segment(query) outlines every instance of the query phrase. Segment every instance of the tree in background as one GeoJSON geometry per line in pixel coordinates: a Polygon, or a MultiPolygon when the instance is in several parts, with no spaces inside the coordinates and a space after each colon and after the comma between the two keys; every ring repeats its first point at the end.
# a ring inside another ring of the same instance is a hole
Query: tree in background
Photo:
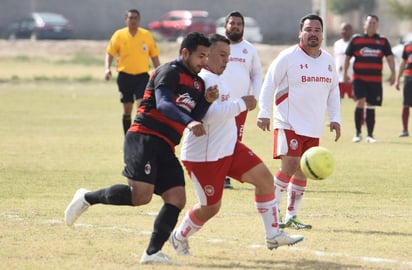
{"type": "Polygon", "coordinates": [[[391,8],[392,9],[392,13],[396,15],[398,18],[405,19],[412,19],[412,0],[387,0],[388,4],[391,8]]]}

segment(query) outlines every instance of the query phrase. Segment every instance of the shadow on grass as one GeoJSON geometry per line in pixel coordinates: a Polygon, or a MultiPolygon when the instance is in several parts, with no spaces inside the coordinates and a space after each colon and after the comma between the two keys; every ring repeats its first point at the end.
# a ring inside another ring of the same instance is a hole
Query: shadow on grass
{"type": "Polygon", "coordinates": [[[264,270],[268,269],[311,269],[315,269],[319,270],[328,269],[328,270],[333,269],[337,270],[342,269],[359,269],[360,266],[355,264],[347,264],[328,262],[316,260],[310,260],[299,258],[295,261],[289,260],[267,260],[255,259],[241,260],[237,260],[237,262],[233,262],[233,259],[228,260],[227,258],[221,257],[206,257],[207,263],[192,264],[190,265],[200,269],[260,269],[264,270]]]}

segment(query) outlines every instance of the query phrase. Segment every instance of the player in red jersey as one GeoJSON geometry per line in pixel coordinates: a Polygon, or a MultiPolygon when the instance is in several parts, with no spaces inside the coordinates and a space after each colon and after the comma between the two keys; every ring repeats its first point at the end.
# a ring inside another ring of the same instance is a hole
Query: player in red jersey
{"type": "Polygon", "coordinates": [[[371,143],[377,142],[373,135],[375,124],[375,106],[381,106],[383,97],[382,92],[382,79],[383,57],[386,57],[391,73],[389,79],[390,86],[395,83],[395,65],[391,47],[388,39],[382,36],[377,33],[379,18],[375,15],[368,15],[364,23],[364,33],[356,35],[352,38],[345,53],[346,55],[344,63],[344,81],[349,83],[348,72],[351,57],[355,58],[353,66],[353,82],[354,96],[356,101],[355,110],[355,123],[356,133],[352,141],[356,143],[362,140],[361,130],[363,113],[366,106],[366,114],[365,121],[367,128],[367,133],[366,142],[371,143]]]}
{"type": "Polygon", "coordinates": [[[400,91],[400,81],[403,75],[404,76],[403,87],[403,104],[401,116],[403,129],[399,136],[400,137],[409,137],[408,126],[410,108],[412,105],[412,43],[407,43],[404,47],[402,55],[402,60],[399,66],[399,71],[396,82],[396,89],[400,91]]]}

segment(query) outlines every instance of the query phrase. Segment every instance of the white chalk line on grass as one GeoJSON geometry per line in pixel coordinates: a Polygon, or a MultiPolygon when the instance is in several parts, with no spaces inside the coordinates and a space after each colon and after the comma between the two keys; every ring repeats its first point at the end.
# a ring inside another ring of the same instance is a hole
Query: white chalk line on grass
{"type": "MultiPolygon", "coordinates": [[[[373,263],[399,264],[399,265],[412,267],[412,261],[402,261],[393,259],[373,257],[359,256],[354,256],[347,254],[343,253],[323,252],[324,251],[310,250],[305,248],[293,247],[287,248],[294,252],[298,251],[302,252],[311,253],[319,257],[334,257],[347,258],[352,260],[356,260],[373,263]]],[[[105,226],[103,227],[90,224],[82,223],[78,223],[73,226],[76,227],[92,227],[103,230],[118,230],[126,232],[137,232],[134,230],[129,228],[116,226],[105,226]]],[[[0,216],[2,218],[17,220],[28,220],[28,218],[24,218],[15,213],[7,212],[2,212],[0,216]]],[[[203,236],[202,240],[209,243],[233,242],[234,244],[238,244],[238,241],[228,241],[224,239],[218,238],[204,238],[203,236]]],[[[44,219],[39,221],[42,223],[49,224],[64,224],[63,220],[55,219],[44,219]]],[[[266,245],[256,244],[252,244],[247,246],[252,249],[259,249],[261,248],[266,249],[266,245]]],[[[144,230],[136,233],[140,234],[145,235],[150,235],[152,231],[144,230]]],[[[201,237],[196,237],[197,239],[201,239],[201,237]]]]}

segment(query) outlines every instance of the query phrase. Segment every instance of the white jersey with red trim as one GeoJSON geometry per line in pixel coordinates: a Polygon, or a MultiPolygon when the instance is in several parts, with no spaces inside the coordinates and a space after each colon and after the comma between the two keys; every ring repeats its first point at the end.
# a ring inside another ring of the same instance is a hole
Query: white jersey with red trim
{"type": "Polygon", "coordinates": [[[249,42],[243,39],[240,43],[230,44],[230,54],[229,61],[223,74],[221,75],[225,83],[230,89],[232,98],[235,99],[249,95],[254,95],[256,99],[258,99],[262,83],[262,69],[260,59],[256,48],[249,42]]]}
{"type": "Polygon", "coordinates": [[[218,85],[219,97],[209,108],[203,120],[203,124],[206,131],[206,135],[197,137],[187,129],[185,131],[183,141],[181,148],[181,160],[195,162],[216,161],[224,157],[232,155],[234,151],[235,144],[237,140],[237,129],[235,121],[235,117],[241,112],[246,110],[246,105],[242,98],[232,99],[228,87],[226,87],[220,76],[206,69],[202,69],[199,75],[205,81],[206,89],[211,86],[218,85]]]}
{"type": "Polygon", "coordinates": [[[273,127],[276,128],[293,130],[296,134],[316,138],[320,138],[324,129],[325,112],[328,113],[329,121],[340,123],[340,100],[338,84],[338,76],[333,57],[324,50],[321,49],[320,55],[315,58],[307,54],[299,45],[295,45],[281,52],[278,56],[272,63],[269,68],[262,86],[259,101],[260,110],[258,114],[258,118],[270,118],[271,110],[273,105],[273,127]]]}
{"type": "MultiPolygon", "coordinates": [[[[335,41],[333,48],[335,60],[335,64],[339,75],[339,81],[342,82],[344,81],[343,74],[343,64],[346,57],[345,53],[349,43],[349,39],[348,41],[344,41],[343,39],[338,39],[340,40],[335,41]]],[[[353,70],[353,66],[354,58],[352,57],[350,61],[350,64],[348,70],[348,75],[351,79],[352,78],[353,70]]]]}

